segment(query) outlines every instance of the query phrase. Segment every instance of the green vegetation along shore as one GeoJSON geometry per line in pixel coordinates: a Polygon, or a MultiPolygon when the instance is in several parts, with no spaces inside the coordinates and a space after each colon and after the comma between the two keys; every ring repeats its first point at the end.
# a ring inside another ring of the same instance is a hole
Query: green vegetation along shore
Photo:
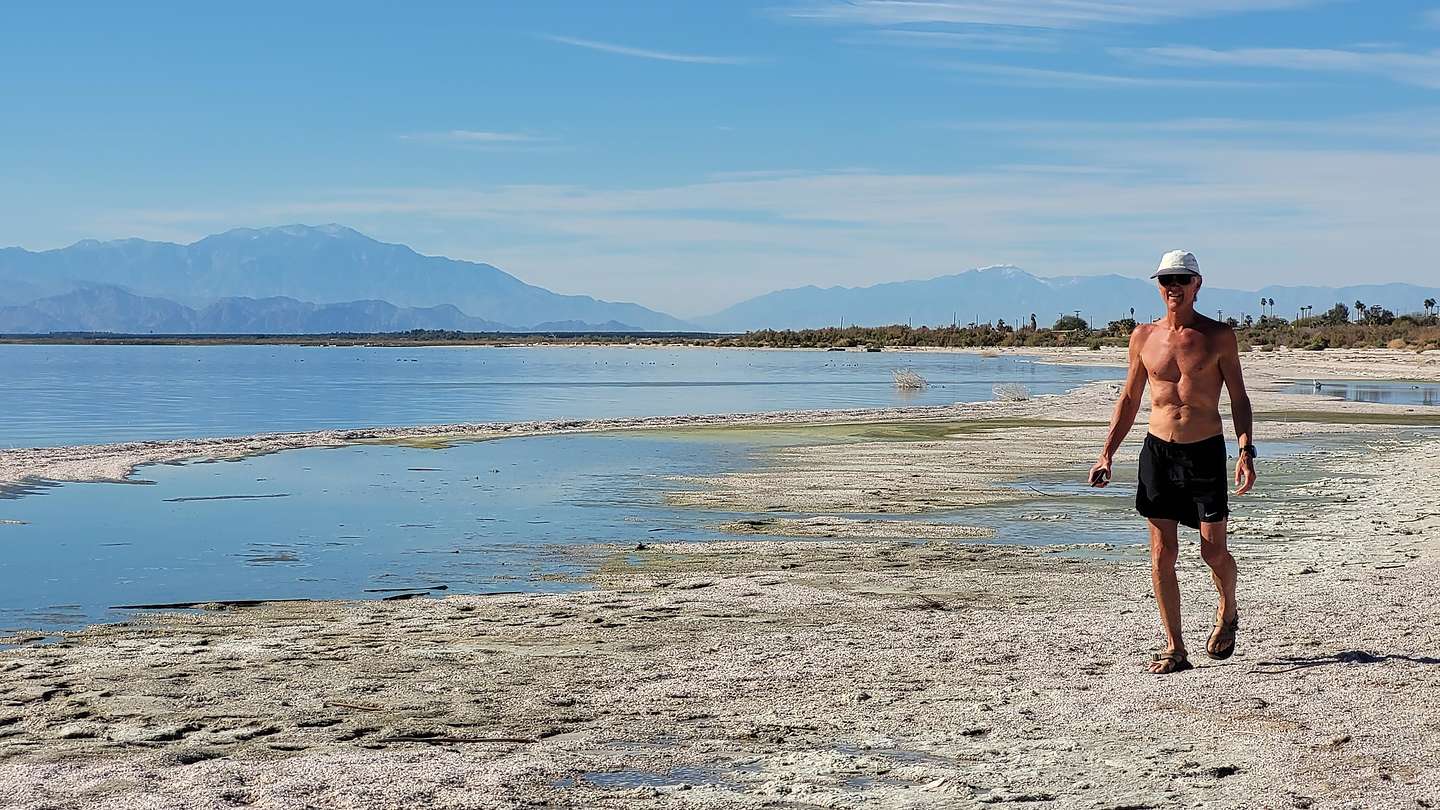
{"type": "MultiPolygon", "coordinates": [[[[1115,320],[1103,328],[1094,328],[1076,316],[1064,316],[1050,328],[1028,325],[1016,328],[1004,323],[931,328],[902,325],[791,330],[762,330],[714,340],[711,345],[746,347],[817,348],[963,347],[1028,347],[1083,346],[1099,350],[1102,346],[1124,346],[1137,323],[1130,319],[1115,320]]],[[[1440,323],[1435,315],[1413,315],[1355,322],[1328,320],[1324,315],[1292,321],[1268,316],[1248,323],[1227,319],[1236,329],[1243,350],[1264,350],[1281,347],[1316,350],[1331,348],[1380,348],[1426,350],[1440,349],[1440,323]]]]}

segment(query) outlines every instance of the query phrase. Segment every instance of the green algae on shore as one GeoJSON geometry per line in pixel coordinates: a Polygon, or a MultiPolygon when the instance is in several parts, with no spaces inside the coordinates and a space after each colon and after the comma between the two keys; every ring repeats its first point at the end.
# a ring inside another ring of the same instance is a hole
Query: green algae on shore
{"type": "Polygon", "coordinates": [[[649,431],[654,435],[671,435],[688,438],[730,438],[747,441],[767,440],[771,444],[864,442],[879,441],[910,442],[940,441],[963,434],[978,433],[1014,428],[1046,428],[1088,426],[1104,427],[1106,422],[1015,417],[926,420],[892,420],[868,422],[819,423],[786,425],[742,424],[660,429],[649,431]]]}
{"type": "Polygon", "coordinates": [[[1257,412],[1253,415],[1256,421],[1265,422],[1285,422],[1364,425],[1416,426],[1440,426],[1440,413],[1400,412],[1384,412],[1349,410],[1326,411],[1297,409],[1257,412]]]}

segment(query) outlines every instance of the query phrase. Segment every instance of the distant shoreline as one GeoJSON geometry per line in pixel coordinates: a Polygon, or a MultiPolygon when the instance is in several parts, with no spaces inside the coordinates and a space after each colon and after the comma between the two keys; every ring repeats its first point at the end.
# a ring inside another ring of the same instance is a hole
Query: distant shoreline
{"type": "Polygon", "coordinates": [[[682,332],[474,333],[438,332],[406,333],[261,334],[135,334],[67,332],[43,334],[0,334],[0,345],[163,345],[186,346],[235,345],[294,345],[320,347],[514,346],[519,345],[710,345],[714,341],[734,337],[736,333],[682,332]]]}
{"type": "MultiPolygon", "coordinates": [[[[758,329],[742,332],[617,330],[472,332],[453,330],[419,329],[397,332],[152,334],[71,331],[36,334],[20,333],[0,334],[0,345],[280,345],[400,347],[443,346],[700,346],[720,348],[842,350],[860,351],[974,349],[1046,350],[1083,348],[1094,351],[1125,347],[1136,322],[1128,319],[1111,322],[1104,329],[1092,328],[1077,317],[1074,324],[1065,328],[979,324],[932,327],[900,325],[865,327],[786,329],[758,329]]],[[[1386,312],[1359,322],[1316,316],[1293,322],[1267,316],[1258,323],[1230,321],[1242,351],[1355,349],[1440,350],[1440,317],[1434,314],[1394,316],[1386,312]]]]}

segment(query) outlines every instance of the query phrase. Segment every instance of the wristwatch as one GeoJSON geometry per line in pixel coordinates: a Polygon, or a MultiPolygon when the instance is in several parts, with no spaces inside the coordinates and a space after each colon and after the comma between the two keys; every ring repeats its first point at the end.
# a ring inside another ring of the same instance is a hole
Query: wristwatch
{"type": "Polygon", "coordinates": [[[1239,447],[1239,453],[1243,455],[1248,454],[1253,459],[1258,456],[1257,450],[1253,444],[1249,444],[1239,447]]]}

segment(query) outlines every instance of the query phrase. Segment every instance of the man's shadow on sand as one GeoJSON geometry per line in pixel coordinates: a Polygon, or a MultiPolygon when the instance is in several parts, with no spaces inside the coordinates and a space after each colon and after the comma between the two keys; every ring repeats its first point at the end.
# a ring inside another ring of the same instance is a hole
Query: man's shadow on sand
{"type": "Polygon", "coordinates": [[[1401,661],[1423,665],[1440,665],[1440,658],[1425,656],[1418,657],[1407,655],[1389,654],[1381,655],[1361,650],[1350,650],[1323,656],[1305,657],[1283,657],[1273,661],[1258,662],[1255,671],[1261,674],[1280,674],[1318,666],[1341,664],[1375,664],[1390,661],[1401,661]],[[1261,669],[1265,667],[1278,667],[1278,669],[1261,669]]]}

